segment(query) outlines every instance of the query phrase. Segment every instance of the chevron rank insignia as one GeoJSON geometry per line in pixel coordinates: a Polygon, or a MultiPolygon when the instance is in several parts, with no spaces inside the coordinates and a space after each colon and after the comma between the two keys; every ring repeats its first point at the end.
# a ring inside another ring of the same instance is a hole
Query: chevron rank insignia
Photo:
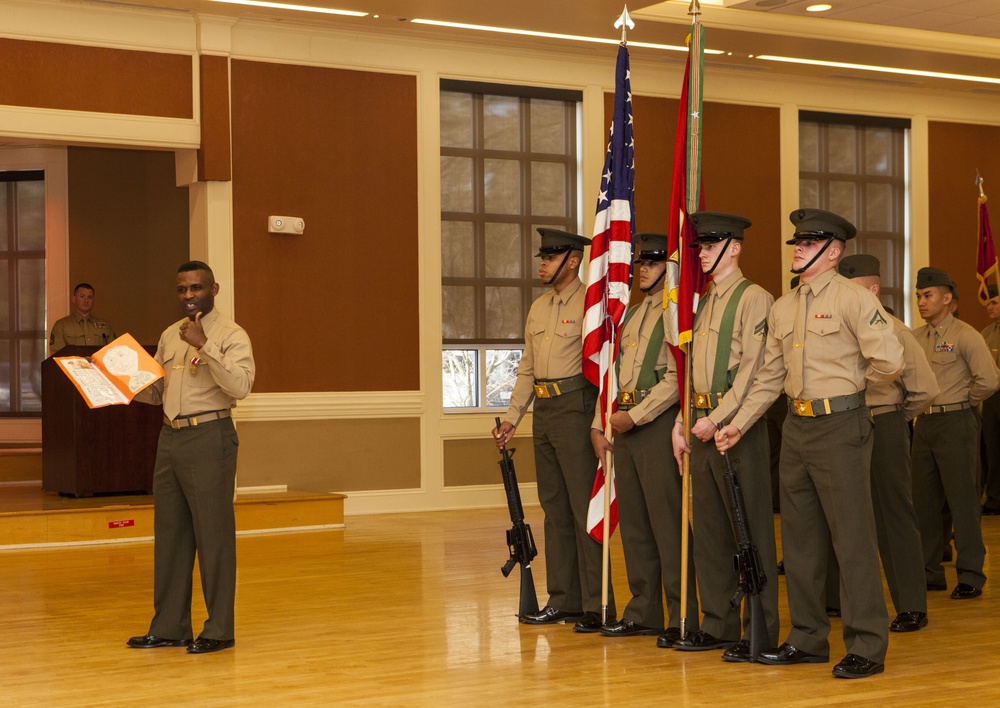
{"type": "Polygon", "coordinates": [[[869,322],[870,326],[875,329],[881,329],[888,326],[888,322],[880,310],[876,310],[869,322]]]}

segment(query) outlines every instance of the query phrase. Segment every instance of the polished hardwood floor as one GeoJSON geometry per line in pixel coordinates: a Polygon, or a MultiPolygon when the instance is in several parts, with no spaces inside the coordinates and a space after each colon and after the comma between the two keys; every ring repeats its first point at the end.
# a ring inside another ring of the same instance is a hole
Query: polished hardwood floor
{"type": "MultiPolygon", "coordinates": [[[[988,582],[981,599],[952,601],[946,592],[930,594],[930,626],[916,634],[892,634],[886,674],[857,681],[836,680],[830,674],[833,663],[779,668],[721,662],[719,652],[687,653],[658,649],[652,637],[611,639],[574,633],[569,626],[528,627],[517,623],[518,571],[505,580],[498,570],[507,557],[504,532],[509,523],[505,509],[348,517],[345,530],[240,538],[236,648],[209,655],[189,655],[182,649],[131,650],[124,645],[130,635],[145,633],[151,613],[152,543],[0,552],[0,693],[6,706],[161,706],[191,702],[219,706],[385,705],[396,706],[840,705],[925,706],[1000,703],[1000,591],[988,582]]],[[[618,538],[612,541],[615,586],[623,602],[627,592],[618,538]]],[[[989,550],[1000,545],[1000,517],[985,517],[982,523],[989,550]]],[[[525,510],[540,547],[543,542],[540,509],[525,510]]],[[[541,556],[533,565],[540,602],[544,602],[544,563],[541,556]]],[[[832,630],[834,663],[844,653],[837,619],[832,630]]],[[[988,555],[987,574],[1000,580],[1000,569],[988,555]]],[[[193,606],[197,623],[205,618],[200,595],[193,606]]],[[[783,634],[788,625],[782,579],[781,583],[783,634]]]]}

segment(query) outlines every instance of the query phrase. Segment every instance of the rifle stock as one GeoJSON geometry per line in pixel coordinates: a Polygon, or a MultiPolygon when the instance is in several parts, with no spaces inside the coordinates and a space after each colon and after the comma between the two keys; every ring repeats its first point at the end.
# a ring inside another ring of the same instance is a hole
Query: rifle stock
{"type": "Polygon", "coordinates": [[[730,500],[733,522],[736,531],[738,551],[734,558],[735,570],[739,577],[737,591],[729,603],[738,610],[742,598],[747,597],[749,619],[749,637],[750,661],[756,663],[758,654],[767,648],[769,642],[760,593],[767,581],[757,548],[753,543],[743,493],[738,474],[733,468],[727,451],[724,455],[726,467],[725,477],[730,494],[730,500]]]}
{"type": "MultiPolygon", "coordinates": [[[[500,448],[501,454],[500,465],[512,527],[506,533],[506,539],[510,554],[508,560],[501,568],[502,575],[507,578],[517,563],[521,566],[519,609],[518,616],[522,617],[539,611],[530,561],[538,555],[529,524],[524,523],[524,515],[513,460],[514,449],[508,450],[505,446],[500,448]]],[[[500,419],[496,417],[496,427],[500,428],[500,419]]]]}

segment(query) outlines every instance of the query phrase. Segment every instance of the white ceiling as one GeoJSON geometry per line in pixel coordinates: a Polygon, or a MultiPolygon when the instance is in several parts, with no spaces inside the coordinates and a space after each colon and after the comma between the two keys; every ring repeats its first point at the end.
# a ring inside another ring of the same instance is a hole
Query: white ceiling
{"type": "MultiPolygon", "coordinates": [[[[942,79],[884,75],[848,69],[773,64],[757,60],[755,56],[766,54],[994,77],[1000,78],[1000,0],[825,0],[835,7],[826,13],[809,13],[804,9],[815,0],[701,0],[707,47],[724,53],[706,57],[706,65],[779,74],[831,78],[951,91],[1000,93],[1000,87],[942,79]]],[[[368,17],[356,18],[230,4],[208,0],[62,0],[131,7],[151,7],[166,10],[328,26],[341,29],[402,33],[491,44],[512,44],[525,47],[558,47],[565,51],[593,52],[594,45],[565,39],[528,37],[412,24],[418,18],[611,39],[621,37],[613,25],[627,0],[334,0],[278,0],[290,3],[369,12],[368,17]]],[[[628,33],[632,57],[681,62],[683,55],[638,47],[636,42],[683,45],[690,27],[689,0],[633,0],[630,12],[637,26],[628,33]]]]}

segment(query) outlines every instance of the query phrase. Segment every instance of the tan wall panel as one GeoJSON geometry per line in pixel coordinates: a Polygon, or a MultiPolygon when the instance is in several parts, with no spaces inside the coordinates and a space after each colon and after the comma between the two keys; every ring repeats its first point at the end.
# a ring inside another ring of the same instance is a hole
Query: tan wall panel
{"type": "Polygon", "coordinates": [[[79,282],[89,282],[96,288],[95,313],[109,320],[118,334],[129,332],[141,343],[155,345],[165,327],[183,316],[175,291],[177,267],[188,258],[188,189],[175,186],[174,153],[168,152],[70,147],[68,152],[69,224],[69,289],[79,282]]]}
{"type": "MultiPolygon", "coordinates": [[[[705,210],[740,214],[754,221],[746,236],[747,247],[741,259],[741,266],[746,276],[777,296],[781,294],[783,275],[779,269],[784,227],[780,212],[780,138],[778,109],[730,104],[706,102],[703,107],[702,181],[705,210]]],[[[636,150],[635,205],[637,231],[667,232],[678,106],[677,99],[633,95],[633,115],[636,150]]],[[[614,94],[605,94],[605,120],[610,125],[614,94]]]]}
{"type": "MultiPolygon", "coordinates": [[[[497,484],[503,483],[499,464],[500,454],[492,440],[488,439],[445,440],[443,448],[444,456],[444,487],[452,487],[497,484]]],[[[532,483],[536,482],[533,447],[530,438],[518,440],[510,447],[516,450],[513,457],[518,483],[532,483]]]]}
{"type": "Polygon", "coordinates": [[[227,57],[211,56],[200,56],[201,147],[198,151],[198,181],[207,181],[211,180],[226,181],[232,179],[230,117],[229,98],[229,61],[227,57]]]}
{"type": "Polygon", "coordinates": [[[410,418],[390,419],[275,421],[243,421],[238,423],[240,446],[238,464],[238,485],[242,487],[284,485],[294,491],[347,492],[363,490],[412,489],[421,487],[420,466],[420,419],[410,418]]]}
{"type": "MultiPolygon", "coordinates": [[[[997,197],[987,202],[991,212],[994,235],[1000,232],[1000,163],[1000,127],[938,122],[930,122],[928,126],[929,156],[929,189],[930,263],[914,263],[913,283],[916,279],[916,269],[928,265],[946,270],[958,286],[961,318],[979,330],[990,322],[977,298],[978,282],[976,278],[978,191],[974,184],[976,169],[980,171],[987,196],[997,197]]],[[[914,325],[921,326],[924,322],[916,313],[914,325]]]]}
{"type": "Polygon", "coordinates": [[[4,79],[0,84],[0,104],[17,106],[189,119],[193,117],[192,92],[192,61],[189,55],[150,52],[9,39],[0,39],[0,63],[4,68],[4,79]]]}
{"type": "Polygon", "coordinates": [[[237,317],[253,339],[258,370],[255,392],[419,390],[419,334],[417,246],[416,87],[415,77],[233,60],[232,64],[234,261],[237,317]],[[267,234],[268,215],[304,217],[307,228],[302,236],[267,234]]]}

